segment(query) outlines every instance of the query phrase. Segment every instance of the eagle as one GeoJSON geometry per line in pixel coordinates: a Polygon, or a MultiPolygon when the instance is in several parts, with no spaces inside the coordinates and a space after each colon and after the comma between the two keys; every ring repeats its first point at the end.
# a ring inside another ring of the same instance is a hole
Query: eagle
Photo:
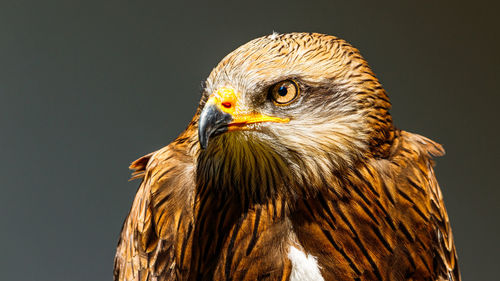
{"type": "Polygon", "coordinates": [[[315,33],[272,34],[250,41],[227,55],[212,71],[204,84],[198,109],[187,129],[168,145],[131,163],[134,178],[143,179],[123,226],[114,261],[114,281],[216,280],[436,280],[459,281],[460,277],[456,251],[448,217],[434,172],[432,157],[444,155],[443,146],[427,138],[398,129],[393,125],[388,95],[358,50],[339,37],[315,33]]]}

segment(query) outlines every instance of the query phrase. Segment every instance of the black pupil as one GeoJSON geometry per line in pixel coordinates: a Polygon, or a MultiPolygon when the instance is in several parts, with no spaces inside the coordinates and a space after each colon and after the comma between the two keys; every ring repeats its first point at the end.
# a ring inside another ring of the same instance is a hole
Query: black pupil
{"type": "Polygon", "coordinates": [[[281,96],[286,96],[287,92],[287,87],[283,86],[280,86],[278,90],[278,94],[281,96]]]}

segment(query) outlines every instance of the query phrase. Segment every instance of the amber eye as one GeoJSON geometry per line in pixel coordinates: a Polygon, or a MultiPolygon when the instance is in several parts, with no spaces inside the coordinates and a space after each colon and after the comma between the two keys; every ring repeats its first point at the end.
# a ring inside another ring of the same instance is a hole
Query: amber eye
{"type": "Polygon", "coordinates": [[[270,88],[270,93],[271,97],[276,104],[283,105],[287,104],[295,100],[299,93],[299,89],[297,84],[295,81],[291,80],[287,80],[279,82],[270,88]]]}

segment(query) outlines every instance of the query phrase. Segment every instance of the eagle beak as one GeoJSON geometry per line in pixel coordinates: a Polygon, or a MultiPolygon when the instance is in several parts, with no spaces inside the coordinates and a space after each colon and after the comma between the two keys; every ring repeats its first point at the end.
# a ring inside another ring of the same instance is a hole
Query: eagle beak
{"type": "Polygon", "coordinates": [[[207,104],[203,110],[200,116],[198,127],[198,133],[200,145],[202,149],[205,149],[208,143],[209,138],[216,135],[227,131],[227,126],[232,119],[232,116],[219,110],[216,105],[212,104],[207,104]]]}
{"type": "Polygon", "coordinates": [[[200,145],[202,149],[205,149],[210,138],[214,136],[228,131],[245,129],[247,124],[266,122],[272,122],[285,123],[289,122],[289,118],[282,118],[264,115],[259,113],[249,113],[241,108],[239,100],[239,95],[231,88],[224,87],[219,89],[209,97],[200,115],[198,127],[198,133],[200,145]]]}

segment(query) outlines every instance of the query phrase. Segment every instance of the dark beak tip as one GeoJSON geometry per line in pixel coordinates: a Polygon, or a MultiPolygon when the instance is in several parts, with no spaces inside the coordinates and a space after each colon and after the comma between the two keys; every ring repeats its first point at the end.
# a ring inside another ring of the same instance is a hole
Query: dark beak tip
{"type": "Polygon", "coordinates": [[[199,134],[199,142],[201,149],[206,149],[207,143],[208,142],[207,139],[199,134]]]}
{"type": "Polygon", "coordinates": [[[198,136],[200,147],[203,149],[205,149],[207,145],[208,141],[208,133],[207,129],[206,129],[204,124],[199,124],[198,132],[198,136]]]}

